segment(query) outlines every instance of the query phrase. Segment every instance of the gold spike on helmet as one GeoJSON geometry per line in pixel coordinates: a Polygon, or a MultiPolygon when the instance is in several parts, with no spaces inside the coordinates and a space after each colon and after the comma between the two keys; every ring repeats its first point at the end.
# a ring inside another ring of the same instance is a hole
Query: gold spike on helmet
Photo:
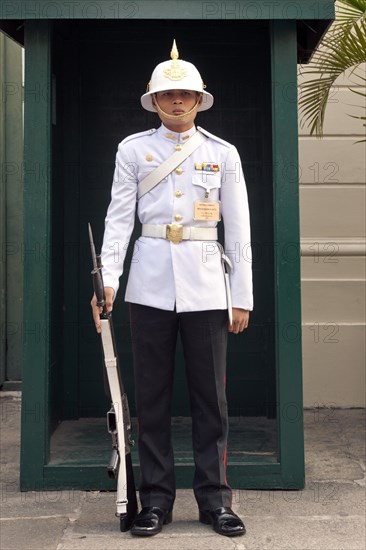
{"type": "Polygon", "coordinates": [[[202,93],[203,97],[202,103],[198,106],[198,111],[203,111],[209,109],[213,104],[214,100],[213,96],[204,89],[205,87],[199,72],[192,63],[179,59],[179,53],[174,39],[171,54],[171,59],[161,63],[156,66],[152,74],[151,79],[147,87],[147,92],[141,98],[141,103],[144,108],[149,111],[155,112],[152,102],[152,95],[158,92],[173,89],[181,89],[195,91],[202,93]]]}

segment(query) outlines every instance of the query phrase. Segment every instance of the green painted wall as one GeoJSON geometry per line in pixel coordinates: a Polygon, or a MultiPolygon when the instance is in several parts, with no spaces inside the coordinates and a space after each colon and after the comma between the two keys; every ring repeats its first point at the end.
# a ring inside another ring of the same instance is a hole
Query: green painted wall
{"type": "Polygon", "coordinates": [[[334,0],[278,0],[274,1],[262,0],[231,0],[224,2],[210,2],[195,0],[139,0],[134,2],[126,1],[103,1],[85,0],[81,1],[45,0],[4,0],[0,5],[0,19],[80,19],[84,20],[99,19],[167,19],[230,20],[274,20],[332,19],[334,15],[334,0]]]}
{"type": "Polygon", "coordinates": [[[23,237],[23,173],[24,169],[23,158],[22,71],[22,47],[0,32],[0,144],[1,226],[0,230],[1,242],[1,326],[0,384],[5,389],[19,389],[19,383],[21,376],[23,329],[22,317],[23,299],[23,266],[22,259],[23,237]]]}

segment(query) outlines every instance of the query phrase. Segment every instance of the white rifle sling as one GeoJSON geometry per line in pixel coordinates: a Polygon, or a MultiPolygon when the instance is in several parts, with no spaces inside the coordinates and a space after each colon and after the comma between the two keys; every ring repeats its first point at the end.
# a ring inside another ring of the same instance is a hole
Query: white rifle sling
{"type": "Polygon", "coordinates": [[[117,360],[114,350],[110,324],[108,319],[101,319],[101,334],[104,352],[104,358],[112,402],[115,413],[116,424],[118,437],[118,446],[120,458],[117,480],[117,496],[116,501],[117,511],[117,515],[119,515],[127,513],[127,483],[125,459],[125,437],[123,413],[122,398],[117,366],[117,360]]]}
{"type": "Polygon", "coordinates": [[[204,134],[203,135],[198,129],[189,140],[185,144],[180,151],[174,153],[140,182],[138,186],[138,199],[139,199],[155,187],[178,166],[189,157],[191,153],[199,147],[202,143],[208,139],[204,134]]]}

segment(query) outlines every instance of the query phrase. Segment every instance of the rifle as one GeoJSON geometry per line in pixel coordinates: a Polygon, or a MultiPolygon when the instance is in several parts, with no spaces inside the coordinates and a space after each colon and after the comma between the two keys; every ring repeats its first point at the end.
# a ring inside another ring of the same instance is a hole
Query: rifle
{"type": "Polygon", "coordinates": [[[116,516],[120,518],[120,530],[124,532],[129,530],[137,514],[138,509],[131,454],[131,447],[134,443],[131,432],[131,421],[127,396],[124,389],[120,371],[111,313],[107,313],[102,272],[101,256],[96,254],[91,227],[88,223],[89,237],[93,266],[92,275],[94,291],[98,307],[102,307],[104,312],[100,315],[101,333],[101,341],[104,361],[112,403],[107,415],[107,427],[112,439],[112,453],[107,469],[109,477],[117,480],[116,516]]]}

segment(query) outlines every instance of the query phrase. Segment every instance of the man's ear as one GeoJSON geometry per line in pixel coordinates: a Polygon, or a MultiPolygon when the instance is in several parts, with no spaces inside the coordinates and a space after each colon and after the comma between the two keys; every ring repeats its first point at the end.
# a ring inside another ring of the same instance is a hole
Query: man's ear
{"type": "Polygon", "coordinates": [[[156,107],[156,94],[152,94],[152,99],[151,97],[152,103],[152,105],[155,111],[157,110],[156,107]]]}
{"type": "Polygon", "coordinates": [[[198,105],[201,105],[203,100],[203,94],[201,93],[199,93],[198,105]]]}

